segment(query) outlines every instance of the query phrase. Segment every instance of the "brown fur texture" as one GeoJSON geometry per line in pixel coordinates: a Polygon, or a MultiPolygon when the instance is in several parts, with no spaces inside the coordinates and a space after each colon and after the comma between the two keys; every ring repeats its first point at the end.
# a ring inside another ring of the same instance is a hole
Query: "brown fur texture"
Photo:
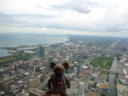
{"type": "Polygon", "coordinates": [[[53,62],[51,62],[50,68],[52,68],[54,72],[54,75],[53,73],[48,81],[48,84],[47,85],[49,90],[51,91],[58,92],[62,92],[60,93],[65,94],[64,96],[66,96],[66,90],[66,89],[71,87],[70,81],[68,79],[64,74],[64,70],[67,69],[69,69],[69,64],[66,62],[63,63],[62,66],[58,65],[53,62]],[[57,74],[62,74],[65,82],[63,88],[59,88],[61,87],[57,88],[56,85],[55,87],[53,83],[55,79],[57,74]]]}
{"type": "Polygon", "coordinates": [[[69,64],[66,62],[64,62],[63,65],[65,69],[69,69],[69,64]]]}
{"type": "Polygon", "coordinates": [[[51,68],[53,69],[56,64],[57,63],[51,62],[50,67],[51,68]]]}

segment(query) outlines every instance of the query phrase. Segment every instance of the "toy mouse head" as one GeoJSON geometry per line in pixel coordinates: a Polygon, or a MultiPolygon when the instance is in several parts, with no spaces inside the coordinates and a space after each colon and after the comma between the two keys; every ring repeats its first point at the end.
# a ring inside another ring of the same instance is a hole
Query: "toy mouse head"
{"type": "Polygon", "coordinates": [[[67,69],[69,69],[69,64],[66,62],[62,63],[62,65],[57,65],[56,63],[52,62],[51,61],[50,68],[52,68],[55,74],[64,74],[64,70],[67,69]]]}

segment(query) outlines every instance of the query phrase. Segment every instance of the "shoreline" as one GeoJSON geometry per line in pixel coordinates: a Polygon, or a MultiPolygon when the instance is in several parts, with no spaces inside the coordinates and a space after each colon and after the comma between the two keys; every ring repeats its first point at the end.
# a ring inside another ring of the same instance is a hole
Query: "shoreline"
{"type": "MultiPolygon", "coordinates": [[[[12,55],[11,54],[9,51],[16,50],[19,48],[27,48],[31,47],[29,48],[33,47],[37,48],[39,44],[33,44],[35,45],[31,44],[33,45],[22,45],[11,47],[0,47],[0,50],[5,50],[7,53],[4,53],[8,55],[4,56],[0,56],[0,58],[8,57],[12,55]]],[[[42,44],[40,45],[48,46],[60,44],[62,44],[70,41],[68,37],[65,39],[68,39],[63,42],[56,43],[50,44],[42,44]]],[[[0,51],[0,52],[1,52],[2,51],[0,51]]]]}

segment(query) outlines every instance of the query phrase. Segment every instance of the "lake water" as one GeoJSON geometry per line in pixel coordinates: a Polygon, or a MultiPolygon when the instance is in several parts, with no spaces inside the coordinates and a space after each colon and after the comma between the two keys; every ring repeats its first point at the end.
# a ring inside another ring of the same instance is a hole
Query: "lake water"
{"type": "Polygon", "coordinates": [[[0,49],[0,57],[9,56],[10,55],[7,50],[3,49],[0,49]]]}
{"type": "MultiPolygon", "coordinates": [[[[44,35],[30,34],[0,34],[0,48],[3,47],[17,47],[21,45],[31,45],[46,44],[51,44],[62,43],[68,41],[68,38],[65,36],[54,36],[44,35]]],[[[7,50],[0,49],[0,57],[8,55],[8,54],[7,50]]]]}

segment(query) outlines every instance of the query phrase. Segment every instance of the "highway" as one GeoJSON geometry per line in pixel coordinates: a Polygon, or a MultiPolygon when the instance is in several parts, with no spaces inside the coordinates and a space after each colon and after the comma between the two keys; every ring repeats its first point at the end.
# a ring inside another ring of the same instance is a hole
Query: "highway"
{"type": "MultiPolygon", "coordinates": [[[[109,74],[109,82],[110,86],[109,91],[109,96],[116,96],[116,87],[115,80],[116,74],[109,74]]],[[[110,69],[110,71],[116,72],[117,60],[117,58],[115,58],[112,65],[110,69]]]]}

